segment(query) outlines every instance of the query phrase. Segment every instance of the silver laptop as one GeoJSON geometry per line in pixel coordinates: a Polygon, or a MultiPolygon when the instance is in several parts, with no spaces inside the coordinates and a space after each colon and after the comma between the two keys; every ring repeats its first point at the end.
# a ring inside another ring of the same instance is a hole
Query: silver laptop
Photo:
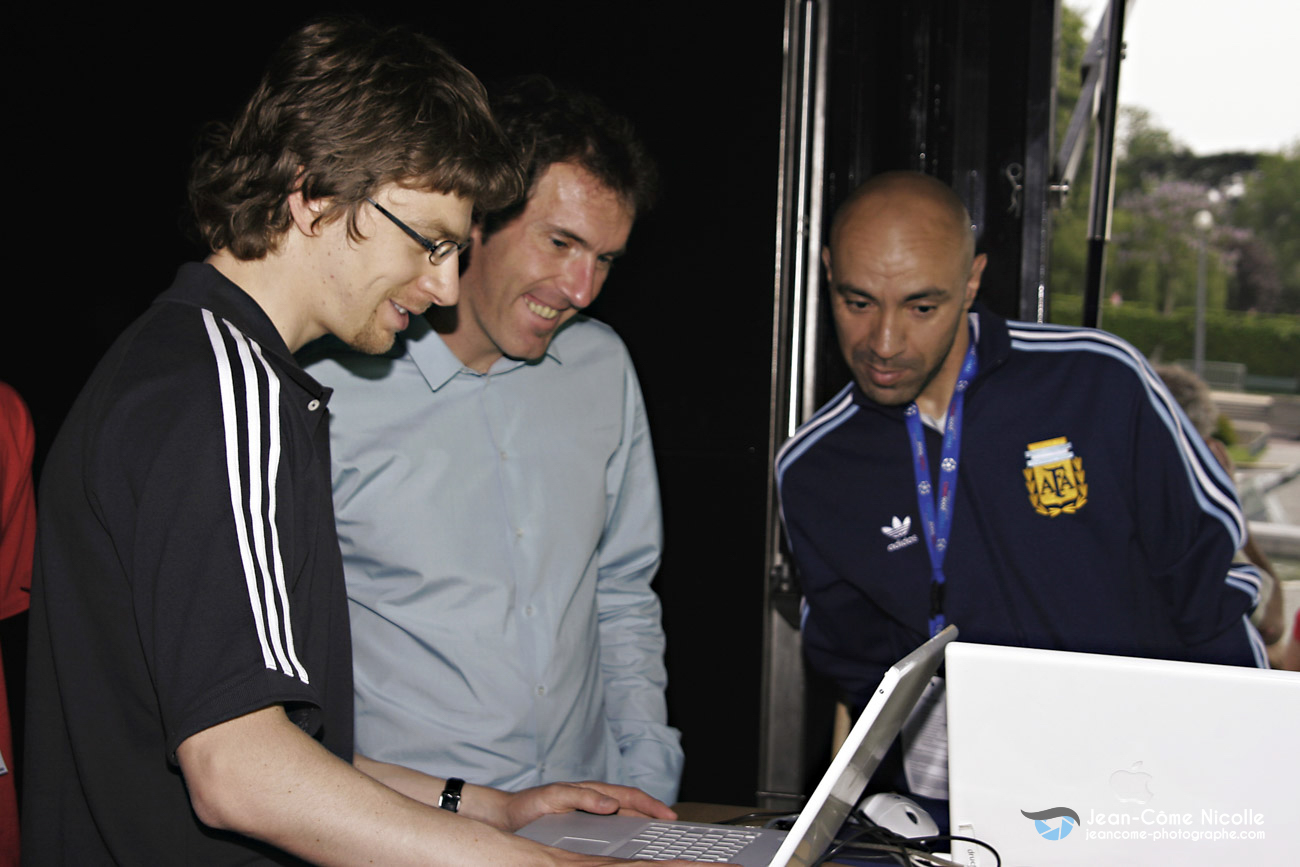
{"type": "Polygon", "coordinates": [[[732,863],[748,867],[806,867],[827,849],[943,659],[944,647],[956,637],[956,627],[950,626],[890,668],[789,832],[697,823],[671,822],[577,813],[544,816],[517,833],[544,844],[576,852],[613,857],[664,860],[671,858],[732,863]]]}
{"type": "MultiPolygon", "coordinates": [[[[983,839],[996,847],[1003,865],[1179,865],[1183,867],[1295,864],[1298,847],[1294,830],[1300,820],[1300,724],[1300,675],[1289,672],[1089,654],[955,643],[946,652],[951,833],[983,839]]],[[[986,849],[954,843],[953,860],[973,867],[995,863],[986,849]]]]}

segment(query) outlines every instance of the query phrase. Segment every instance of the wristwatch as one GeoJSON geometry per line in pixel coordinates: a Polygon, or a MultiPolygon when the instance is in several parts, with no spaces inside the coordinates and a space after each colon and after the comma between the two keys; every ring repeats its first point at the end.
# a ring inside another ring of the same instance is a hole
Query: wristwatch
{"type": "Polygon", "coordinates": [[[438,803],[439,808],[453,812],[458,812],[460,804],[464,780],[460,778],[448,778],[446,782],[438,803]]]}

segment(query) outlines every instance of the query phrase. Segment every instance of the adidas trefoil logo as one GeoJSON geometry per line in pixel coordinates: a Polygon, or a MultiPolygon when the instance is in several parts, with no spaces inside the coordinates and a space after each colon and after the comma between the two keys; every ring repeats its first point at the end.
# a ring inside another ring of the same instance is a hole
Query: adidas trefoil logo
{"type": "Polygon", "coordinates": [[[886,550],[892,552],[916,543],[920,538],[915,534],[911,533],[912,522],[910,516],[906,516],[900,520],[898,516],[892,516],[890,525],[881,527],[880,532],[892,541],[887,546],[886,550]]]}
{"type": "Polygon", "coordinates": [[[881,527],[881,532],[885,535],[895,540],[903,538],[910,532],[911,526],[911,520],[910,516],[906,517],[901,520],[896,516],[892,516],[891,525],[881,527]]]}

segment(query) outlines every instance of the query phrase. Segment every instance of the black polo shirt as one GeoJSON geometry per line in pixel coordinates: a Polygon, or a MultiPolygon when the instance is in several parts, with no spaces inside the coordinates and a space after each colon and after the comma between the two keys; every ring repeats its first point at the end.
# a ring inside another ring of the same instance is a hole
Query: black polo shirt
{"type": "Polygon", "coordinates": [[[24,852],[27,863],[240,864],[278,856],[241,837],[211,831],[194,817],[174,751],[189,736],[227,720],[280,702],[308,733],[349,762],[353,751],[351,655],[345,591],[331,503],[326,404],[330,393],[299,368],[270,320],[250,297],[208,265],[184,265],[172,286],[119,338],[91,376],[49,453],[42,480],[32,597],[24,816],[24,852]]]}

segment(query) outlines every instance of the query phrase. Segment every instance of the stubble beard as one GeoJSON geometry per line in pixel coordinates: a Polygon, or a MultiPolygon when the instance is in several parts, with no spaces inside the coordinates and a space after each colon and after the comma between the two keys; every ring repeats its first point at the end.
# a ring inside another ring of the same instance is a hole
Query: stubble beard
{"type": "Polygon", "coordinates": [[[379,314],[377,309],[364,324],[352,335],[343,339],[344,343],[356,350],[369,355],[378,355],[388,352],[395,343],[396,335],[381,327],[378,322],[379,314]]]}
{"type": "MultiPolygon", "coordinates": [[[[913,403],[930,385],[943,369],[956,341],[957,331],[965,322],[965,316],[958,318],[957,328],[953,330],[943,352],[936,362],[923,376],[915,388],[904,391],[883,388],[872,383],[869,373],[859,376],[856,371],[858,358],[854,356],[847,359],[848,363],[860,390],[876,403],[883,406],[903,406],[913,403]]],[[[876,359],[873,356],[862,360],[869,364],[876,359]]]]}

